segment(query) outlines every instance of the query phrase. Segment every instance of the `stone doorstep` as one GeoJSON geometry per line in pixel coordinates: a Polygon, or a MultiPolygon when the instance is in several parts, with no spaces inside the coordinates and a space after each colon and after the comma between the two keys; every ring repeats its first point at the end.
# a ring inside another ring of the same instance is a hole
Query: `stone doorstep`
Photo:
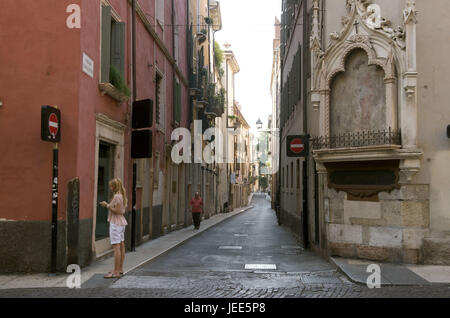
{"type": "Polygon", "coordinates": [[[400,264],[380,263],[364,260],[334,257],[330,257],[329,259],[332,264],[351,281],[357,284],[367,286],[367,278],[372,274],[367,272],[367,267],[371,264],[377,264],[380,266],[381,274],[381,287],[394,286],[420,286],[436,284],[450,284],[450,266],[430,266],[408,265],[400,264]]]}
{"type": "MultiPolygon", "coordinates": [[[[186,237],[179,239],[174,239],[174,236],[180,236],[189,232],[190,227],[169,233],[154,240],[149,240],[138,247],[139,251],[132,253],[128,253],[125,262],[125,273],[129,272],[140,266],[165,254],[195,236],[214,226],[219,223],[248,210],[255,206],[250,205],[236,209],[232,212],[214,215],[214,217],[204,222],[210,224],[203,224],[199,231],[187,233],[186,237]],[[145,245],[158,243],[157,240],[169,242],[161,251],[158,251],[151,256],[145,245]],[[215,218],[220,216],[220,220],[215,218]]],[[[65,287],[67,278],[69,274],[59,273],[50,278],[47,274],[30,274],[8,275],[0,275],[0,289],[27,288],[38,288],[61,287],[65,287]]],[[[96,260],[88,266],[81,270],[81,282],[82,286],[92,278],[98,279],[98,277],[102,276],[110,270],[113,263],[113,255],[108,252],[100,260],[96,260]]]]}

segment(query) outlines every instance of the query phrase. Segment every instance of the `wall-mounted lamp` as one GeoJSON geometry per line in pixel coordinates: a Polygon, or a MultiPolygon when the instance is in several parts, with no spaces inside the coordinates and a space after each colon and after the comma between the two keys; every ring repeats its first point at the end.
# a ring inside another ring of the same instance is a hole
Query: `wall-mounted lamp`
{"type": "Polygon", "coordinates": [[[4,106],[3,105],[3,103],[0,99],[0,107],[4,106]]]}
{"type": "Polygon", "coordinates": [[[258,119],[258,122],[257,120],[256,125],[258,130],[262,129],[263,124],[261,120],[262,119],[258,119]]]}

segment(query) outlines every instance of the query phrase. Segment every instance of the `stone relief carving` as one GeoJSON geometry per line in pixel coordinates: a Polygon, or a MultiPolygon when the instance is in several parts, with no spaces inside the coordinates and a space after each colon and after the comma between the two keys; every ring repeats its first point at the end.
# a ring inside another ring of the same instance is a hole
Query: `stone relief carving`
{"type": "Polygon", "coordinates": [[[408,24],[411,21],[415,23],[417,23],[417,16],[418,12],[417,12],[415,7],[416,5],[414,0],[408,0],[406,4],[406,7],[404,11],[404,24],[408,24]]]}
{"type": "Polygon", "coordinates": [[[382,29],[386,31],[387,32],[393,32],[392,28],[390,28],[391,22],[387,20],[381,16],[381,9],[379,5],[375,4],[372,4],[367,7],[366,15],[366,19],[365,20],[368,26],[373,29],[382,29]]]}
{"type": "MultiPolygon", "coordinates": [[[[347,0],[347,9],[350,15],[342,17],[342,29],[338,32],[334,32],[330,33],[331,45],[333,45],[335,41],[339,41],[350,27],[350,23],[353,19],[357,20],[356,12],[360,19],[368,28],[382,32],[401,48],[405,50],[404,31],[403,27],[399,26],[394,29],[391,26],[391,22],[382,17],[381,12],[381,7],[377,4],[373,4],[371,0],[347,0]]],[[[411,2],[405,11],[405,21],[412,16],[415,16],[415,6],[414,1],[410,0],[407,3],[411,2]]]]}

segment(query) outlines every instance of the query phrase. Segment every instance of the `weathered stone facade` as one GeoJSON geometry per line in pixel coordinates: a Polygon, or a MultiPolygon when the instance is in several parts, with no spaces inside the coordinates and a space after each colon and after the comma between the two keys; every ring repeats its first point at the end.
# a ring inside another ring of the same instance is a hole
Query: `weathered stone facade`
{"type": "Polygon", "coordinates": [[[400,190],[395,190],[390,193],[385,192],[379,193],[379,202],[357,201],[349,201],[345,192],[338,192],[333,189],[327,189],[327,200],[329,200],[329,209],[326,213],[328,239],[330,255],[336,255],[374,260],[410,263],[418,263],[423,262],[423,239],[428,233],[430,215],[429,210],[429,191],[427,185],[403,185],[400,190]]]}
{"type": "Polygon", "coordinates": [[[312,198],[316,199],[316,219],[309,227],[319,231],[315,241],[316,247],[326,256],[335,255],[381,261],[436,264],[450,264],[450,256],[448,186],[450,177],[442,162],[450,158],[449,144],[444,132],[445,123],[438,118],[449,118],[449,108],[442,105],[449,91],[441,84],[450,72],[446,58],[438,52],[448,50],[448,43],[440,40],[449,24],[443,12],[448,12],[449,3],[444,1],[433,2],[405,0],[399,1],[370,0],[324,1],[312,0],[308,2],[311,15],[310,43],[311,83],[308,109],[311,120],[308,129],[311,135],[324,138],[327,142],[312,151],[318,173],[312,198]],[[376,140],[380,130],[390,128],[399,133],[399,140],[376,140]],[[368,171],[373,167],[371,178],[379,172],[378,183],[368,184],[362,177],[351,179],[361,171],[368,171]],[[377,170],[376,166],[390,161],[399,163],[391,171],[392,182],[385,183],[389,168],[377,170]],[[341,192],[336,184],[336,173],[331,183],[332,175],[340,166],[355,174],[340,173],[341,192]],[[362,142],[360,135],[365,129],[376,132],[362,142]],[[351,142],[339,140],[341,133],[350,133],[351,142]],[[351,165],[362,165],[352,170],[351,165]]]}

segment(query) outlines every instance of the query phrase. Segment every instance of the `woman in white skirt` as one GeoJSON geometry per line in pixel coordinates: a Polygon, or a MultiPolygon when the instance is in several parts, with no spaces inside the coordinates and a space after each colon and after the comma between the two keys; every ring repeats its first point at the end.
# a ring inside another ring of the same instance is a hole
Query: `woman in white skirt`
{"type": "Polygon", "coordinates": [[[104,202],[104,201],[99,204],[109,209],[108,217],[108,221],[110,224],[110,240],[114,250],[114,270],[106,275],[105,278],[119,278],[123,273],[123,267],[125,256],[125,247],[124,240],[125,228],[128,224],[124,216],[127,203],[127,198],[125,190],[121,180],[119,179],[113,179],[109,184],[110,190],[113,194],[113,197],[110,203],[104,202]]]}

